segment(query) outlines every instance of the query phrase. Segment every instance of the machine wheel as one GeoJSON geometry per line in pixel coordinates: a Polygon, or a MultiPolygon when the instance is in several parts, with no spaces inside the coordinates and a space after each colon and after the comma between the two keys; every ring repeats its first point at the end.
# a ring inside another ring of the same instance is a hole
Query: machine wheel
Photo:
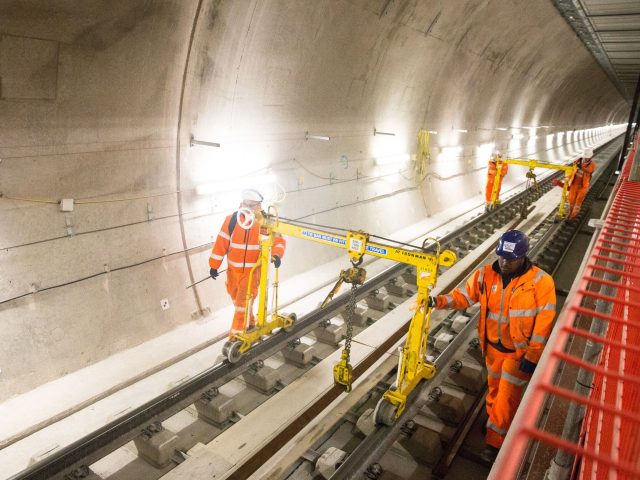
{"type": "Polygon", "coordinates": [[[297,315],[294,313],[284,315],[291,319],[293,323],[292,325],[288,327],[284,327],[284,331],[287,333],[289,333],[292,331],[296,321],[297,321],[297,315]]]}
{"type": "Polygon", "coordinates": [[[387,399],[383,397],[378,403],[374,411],[374,419],[376,424],[385,425],[389,426],[393,425],[396,419],[396,415],[397,407],[390,403],[387,399]]]}
{"type": "Polygon", "coordinates": [[[240,352],[240,348],[243,343],[239,341],[231,342],[229,341],[224,344],[222,351],[222,354],[227,358],[229,362],[233,364],[238,362],[242,355],[240,352]]]}

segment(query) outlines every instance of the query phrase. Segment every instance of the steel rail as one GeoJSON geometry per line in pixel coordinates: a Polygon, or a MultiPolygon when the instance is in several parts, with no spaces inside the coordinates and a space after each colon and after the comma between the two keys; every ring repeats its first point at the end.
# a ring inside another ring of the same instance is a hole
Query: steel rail
{"type": "Polygon", "coordinates": [[[364,468],[374,464],[393,444],[400,435],[406,423],[417,415],[420,409],[428,400],[432,385],[441,382],[449,373],[449,366],[453,361],[460,348],[468,342],[475,332],[475,328],[479,314],[479,311],[471,319],[463,329],[441,353],[435,360],[436,374],[428,381],[424,381],[419,388],[410,394],[405,409],[398,419],[391,426],[381,425],[372,433],[366,437],[336,470],[330,480],[342,480],[355,478],[359,475],[363,476],[365,472],[364,468]]]}

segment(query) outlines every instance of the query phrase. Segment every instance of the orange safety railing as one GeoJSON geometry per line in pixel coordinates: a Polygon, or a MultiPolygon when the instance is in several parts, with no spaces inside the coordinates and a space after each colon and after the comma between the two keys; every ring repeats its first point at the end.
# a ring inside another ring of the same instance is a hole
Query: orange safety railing
{"type": "Polygon", "coordinates": [[[515,479],[523,476],[533,455],[542,447],[556,449],[553,463],[546,457],[547,465],[561,466],[560,470],[549,470],[550,478],[640,479],[640,182],[629,181],[630,171],[640,140],[636,137],[614,190],[614,197],[599,234],[558,319],[551,337],[489,477],[497,479],[515,479]],[[571,436],[565,423],[564,434],[558,432],[557,425],[547,427],[544,410],[553,402],[571,403],[579,423],[571,436]],[[592,382],[585,386],[576,379],[577,388],[571,389],[556,384],[558,368],[575,367],[592,382]],[[571,354],[571,340],[583,338],[588,348],[595,348],[596,355],[586,360],[583,352],[571,354]]]}

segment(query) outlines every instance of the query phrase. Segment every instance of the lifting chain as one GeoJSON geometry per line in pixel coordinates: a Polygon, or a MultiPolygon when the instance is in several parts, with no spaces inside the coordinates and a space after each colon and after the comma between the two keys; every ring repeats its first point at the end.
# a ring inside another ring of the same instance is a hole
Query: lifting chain
{"type": "Polygon", "coordinates": [[[529,170],[526,174],[527,182],[527,188],[532,187],[534,191],[535,189],[537,192],[538,188],[537,179],[535,174],[533,170],[529,170]]]}
{"type": "MultiPolygon", "coordinates": [[[[358,286],[364,284],[366,273],[365,269],[354,266],[352,268],[342,271],[336,287],[343,282],[351,283],[351,288],[348,302],[345,309],[346,331],[345,345],[341,355],[341,360],[333,367],[334,382],[345,387],[346,392],[351,391],[352,371],[352,367],[349,362],[351,345],[353,334],[353,318],[355,314],[356,306],[356,295],[358,286]]],[[[334,287],[334,291],[338,289],[334,287]]]]}
{"type": "Polygon", "coordinates": [[[351,342],[353,334],[353,318],[355,314],[356,306],[356,293],[358,287],[356,283],[352,283],[349,300],[346,309],[346,335],[344,349],[346,352],[348,362],[350,357],[351,342]]]}
{"type": "MultiPolygon", "coordinates": [[[[532,168],[526,174],[527,181],[526,184],[526,189],[529,190],[529,189],[535,193],[538,193],[538,189],[537,178],[532,168]]],[[[521,219],[526,219],[528,215],[528,208],[526,203],[522,203],[520,207],[520,215],[521,219]]]]}

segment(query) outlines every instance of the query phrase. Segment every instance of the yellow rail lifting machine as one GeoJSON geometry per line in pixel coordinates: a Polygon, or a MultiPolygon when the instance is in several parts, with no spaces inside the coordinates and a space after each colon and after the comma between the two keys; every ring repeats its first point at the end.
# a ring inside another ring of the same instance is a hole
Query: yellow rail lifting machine
{"type": "Polygon", "coordinates": [[[495,209],[500,202],[499,195],[499,191],[501,183],[501,169],[504,164],[517,165],[528,167],[527,177],[535,179],[533,172],[534,168],[543,168],[564,171],[565,175],[561,199],[558,210],[556,214],[556,219],[562,219],[566,217],[565,206],[569,181],[576,169],[576,165],[558,165],[531,159],[511,159],[498,156],[496,164],[496,175],[493,184],[493,188],[491,196],[490,209],[495,209]]]}
{"type": "MultiPolygon", "coordinates": [[[[422,250],[412,250],[370,241],[370,235],[361,231],[348,231],[343,235],[281,221],[274,207],[270,207],[268,214],[256,217],[261,227],[261,256],[251,274],[260,266],[260,284],[258,294],[257,322],[255,328],[247,331],[249,308],[245,314],[245,331],[233,335],[223,348],[223,354],[233,363],[238,361],[242,354],[265,335],[269,335],[277,328],[291,329],[296,319],[295,314],[287,315],[278,313],[277,299],[278,273],[276,268],[274,288],[275,305],[271,315],[267,315],[267,274],[274,235],[281,234],[311,241],[347,250],[352,267],[341,271],[338,281],[321,306],[326,305],[344,282],[352,284],[351,307],[355,308],[355,289],[365,281],[366,271],[359,267],[365,254],[415,266],[416,270],[417,297],[405,344],[401,350],[396,382],[384,395],[376,410],[376,422],[390,424],[404,411],[408,396],[422,379],[431,378],[435,373],[435,367],[426,360],[427,341],[430,317],[433,305],[429,302],[430,293],[436,285],[439,267],[450,267],[456,260],[456,254],[450,250],[440,251],[438,240],[426,239],[422,250]],[[424,251],[427,240],[433,240],[436,248],[435,254],[424,251]]],[[[333,368],[334,381],[344,387],[347,392],[351,390],[352,368],[349,362],[351,337],[350,326],[351,319],[347,318],[347,336],[340,360],[333,368]]],[[[247,293],[247,306],[252,303],[247,293]]]]}

